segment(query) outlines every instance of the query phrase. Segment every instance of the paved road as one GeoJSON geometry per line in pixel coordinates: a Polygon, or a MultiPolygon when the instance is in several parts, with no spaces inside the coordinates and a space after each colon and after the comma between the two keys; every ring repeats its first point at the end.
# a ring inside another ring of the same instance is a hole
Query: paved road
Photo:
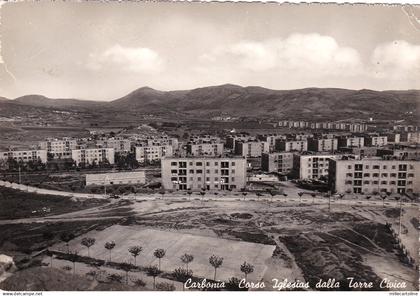
{"type": "MultiPolygon", "coordinates": [[[[266,195],[259,197],[252,193],[248,193],[245,197],[240,193],[234,193],[232,192],[216,195],[212,193],[208,193],[203,197],[195,193],[190,196],[180,192],[171,193],[167,193],[163,195],[157,193],[151,194],[133,194],[123,195],[121,199],[138,200],[157,200],[161,199],[168,200],[188,200],[199,199],[203,201],[210,201],[214,200],[221,201],[235,201],[239,200],[248,201],[280,201],[286,204],[310,204],[314,203],[319,204],[327,204],[331,202],[331,205],[364,206],[377,206],[394,208],[399,206],[399,202],[391,199],[384,202],[382,200],[366,199],[361,197],[357,199],[356,198],[350,199],[350,197],[341,199],[331,198],[331,201],[328,198],[320,196],[313,198],[306,194],[302,196],[302,198],[297,197],[296,188],[290,188],[291,192],[289,192],[287,186],[284,191],[288,195],[285,197],[282,195],[277,195],[273,197],[266,195]]],[[[4,181],[0,181],[0,186],[3,186],[19,190],[41,194],[81,198],[92,198],[105,199],[109,197],[102,194],[94,194],[67,192],[45,189],[4,181]]],[[[418,203],[404,202],[402,204],[403,207],[418,207],[418,203]]],[[[302,191],[309,192],[307,190],[302,191]]]]}

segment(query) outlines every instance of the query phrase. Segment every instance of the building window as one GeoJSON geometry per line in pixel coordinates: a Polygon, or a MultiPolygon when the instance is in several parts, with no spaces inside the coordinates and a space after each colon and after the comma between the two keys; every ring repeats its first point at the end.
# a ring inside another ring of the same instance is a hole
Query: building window
{"type": "Polygon", "coordinates": [[[202,174],[203,171],[201,170],[196,170],[197,175],[198,174],[202,174]]]}
{"type": "Polygon", "coordinates": [[[355,171],[362,171],[363,169],[363,165],[361,164],[356,164],[355,167],[355,171]]]}
{"type": "Polygon", "coordinates": [[[234,166],[235,166],[235,162],[232,162],[231,165],[234,166]]]}
{"type": "Polygon", "coordinates": [[[196,162],[196,166],[202,166],[202,162],[196,162]]]}
{"type": "Polygon", "coordinates": [[[177,162],[171,162],[171,166],[177,166],[177,162]]]}
{"type": "Polygon", "coordinates": [[[379,165],[375,165],[374,164],[373,169],[380,169],[380,166],[379,165]]]}
{"type": "Polygon", "coordinates": [[[370,173],[366,173],[365,172],[364,177],[370,177],[370,173]]]}

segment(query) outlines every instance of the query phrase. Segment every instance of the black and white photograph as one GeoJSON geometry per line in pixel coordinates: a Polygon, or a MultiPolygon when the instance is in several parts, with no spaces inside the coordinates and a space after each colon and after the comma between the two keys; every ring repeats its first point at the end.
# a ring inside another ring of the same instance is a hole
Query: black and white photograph
{"type": "Polygon", "coordinates": [[[420,4],[379,4],[129,1],[41,1],[0,2],[0,295],[67,295],[75,291],[102,293],[108,291],[147,293],[176,291],[182,293],[230,292],[319,293],[346,291],[363,294],[369,290],[384,295],[417,295],[419,290],[420,118],[420,4]]]}

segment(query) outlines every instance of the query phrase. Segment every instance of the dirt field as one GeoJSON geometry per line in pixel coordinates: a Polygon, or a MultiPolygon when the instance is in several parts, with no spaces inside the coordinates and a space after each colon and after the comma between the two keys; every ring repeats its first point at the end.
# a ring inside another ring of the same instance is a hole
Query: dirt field
{"type": "MultiPolygon", "coordinates": [[[[195,276],[213,279],[213,270],[207,259],[212,253],[224,257],[224,263],[218,271],[217,278],[225,280],[230,277],[243,277],[239,269],[240,264],[246,261],[254,265],[256,270],[248,277],[253,280],[264,280],[267,284],[266,290],[272,290],[271,278],[308,281],[315,290],[314,282],[335,278],[343,285],[335,290],[348,290],[347,277],[353,276],[356,280],[374,282],[373,290],[380,290],[379,284],[384,278],[406,282],[406,290],[418,289],[418,272],[407,261],[391,229],[398,229],[399,209],[379,204],[333,204],[329,212],[327,203],[307,202],[276,200],[272,202],[238,198],[222,201],[210,200],[202,201],[198,198],[171,200],[169,196],[159,200],[157,195],[155,199],[123,201],[109,205],[34,220],[22,219],[25,223],[33,222],[32,231],[36,231],[35,224],[47,222],[52,225],[71,221],[91,223],[105,219],[114,219],[111,225],[91,228],[70,242],[70,249],[78,250],[81,256],[87,256],[87,249],[80,245],[81,238],[89,236],[96,238],[96,243],[90,250],[91,256],[103,260],[108,258],[104,245],[105,241],[115,240],[116,246],[112,252],[112,262],[134,261],[128,251],[128,246],[139,245],[144,248],[137,260],[137,265],[144,266],[158,263],[151,253],[157,248],[164,248],[168,252],[162,260],[162,268],[167,274],[182,264],[179,258],[183,253],[192,253],[195,257],[191,265],[195,276]]],[[[418,264],[418,230],[415,226],[419,208],[408,203],[403,209],[401,243],[418,264]]],[[[51,248],[64,251],[63,243],[56,243],[51,248]]],[[[88,271],[88,266],[77,273],[83,275],[88,271]]],[[[146,275],[137,275],[140,271],[131,272],[133,277],[146,275]]],[[[18,219],[9,223],[19,223],[18,219]]],[[[179,290],[181,285],[175,285],[179,290]]]]}
{"type": "MultiPolygon", "coordinates": [[[[224,258],[223,264],[217,272],[217,278],[221,280],[227,280],[233,276],[240,278],[243,276],[239,267],[245,261],[252,263],[255,267],[254,272],[248,277],[252,280],[257,280],[261,278],[264,273],[266,268],[265,261],[272,256],[275,246],[216,238],[210,236],[194,235],[190,234],[149,229],[138,226],[122,226],[116,225],[101,231],[91,231],[83,236],[96,238],[96,243],[90,250],[91,257],[102,259],[107,259],[109,255],[108,251],[104,247],[105,242],[110,241],[115,241],[117,245],[113,251],[113,256],[112,260],[118,262],[129,262],[134,263],[133,258],[128,251],[129,246],[139,245],[144,249],[136,260],[137,264],[141,266],[158,265],[158,260],[153,255],[154,250],[158,248],[162,248],[166,250],[166,254],[161,263],[161,267],[163,271],[171,272],[178,267],[185,266],[179,258],[186,253],[194,255],[194,261],[188,266],[193,270],[194,275],[207,278],[212,279],[214,270],[207,260],[211,255],[215,254],[224,258]]],[[[87,248],[80,245],[81,237],[70,242],[70,249],[77,250],[80,255],[87,256],[87,248]]],[[[65,251],[66,247],[63,245],[59,245],[56,250],[65,251]]]]}

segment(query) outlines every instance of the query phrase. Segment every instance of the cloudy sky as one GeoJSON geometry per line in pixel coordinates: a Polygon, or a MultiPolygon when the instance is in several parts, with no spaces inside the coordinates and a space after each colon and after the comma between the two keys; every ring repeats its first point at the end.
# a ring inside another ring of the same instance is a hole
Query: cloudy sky
{"type": "Polygon", "coordinates": [[[255,85],[276,89],[291,89],[309,87],[335,87],[356,89],[367,88],[380,90],[389,89],[420,89],[420,7],[373,5],[326,5],[201,3],[148,3],[46,2],[7,3],[1,6],[0,96],[12,98],[27,94],[42,94],[50,97],[107,100],[118,98],[139,87],[148,86],[162,90],[186,89],[230,83],[246,86],[255,85]]]}

